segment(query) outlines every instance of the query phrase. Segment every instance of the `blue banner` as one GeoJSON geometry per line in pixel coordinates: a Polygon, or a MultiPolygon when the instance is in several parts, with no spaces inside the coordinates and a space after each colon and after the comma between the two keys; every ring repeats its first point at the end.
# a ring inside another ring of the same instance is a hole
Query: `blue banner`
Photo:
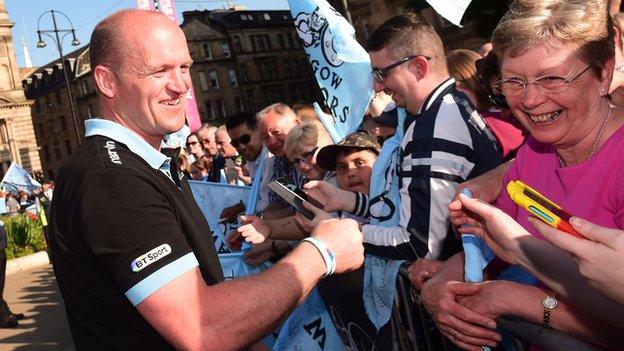
{"type": "MultiPolygon", "coordinates": [[[[401,202],[399,190],[401,183],[399,179],[398,170],[400,162],[400,148],[404,133],[403,129],[406,112],[400,107],[397,112],[398,116],[398,125],[394,135],[385,141],[378,157],[373,167],[370,190],[370,201],[371,225],[378,225],[386,227],[399,226],[401,202]]],[[[387,323],[390,317],[393,299],[395,294],[397,276],[399,267],[405,261],[395,261],[366,254],[364,280],[364,291],[363,296],[365,308],[368,316],[378,330],[387,323]]]]}
{"type": "Polygon", "coordinates": [[[232,230],[237,228],[241,225],[238,217],[232,222],[219,219],[219,217],[223,209],[240,203],[246,204],[251,187],[200,181],[189,181],[189,184],[195,198],[211,229],[216,250],[218,254],[231,253],[225,242],[225,236],[232,230]]]}
{"type": "Polygon", "coordinates": [[[19,190],[23,190],[32,193],[36,189],[40,188],[41,184],[29,175],[29,173],[16,163],[12,162],[10,166],[0,184],[3,187],[12,192],[16,192],[19,190]]]}
{"type": "Polygon", "coordinates": [[[324,0],[289,0],[289,5],[300,40],[306,51],[313,71],[326,103],[333,117],[331,118],[322,113],[319,117],[336,143],[349,134],[355,132],[360,124],[374,94],[369,55],[354,37],[354,29],[345,18],[324,0]]]}
{"type": "Polygon", "coordinates": [[[288,351],[292,350],[305,351],[319,350],[338,351],[345,349],[341,339],[338,334],[330,316],[316,288],[314,288],[306,300],[297,307],[285,322],[273,347],[273,351],[288,351]]]}

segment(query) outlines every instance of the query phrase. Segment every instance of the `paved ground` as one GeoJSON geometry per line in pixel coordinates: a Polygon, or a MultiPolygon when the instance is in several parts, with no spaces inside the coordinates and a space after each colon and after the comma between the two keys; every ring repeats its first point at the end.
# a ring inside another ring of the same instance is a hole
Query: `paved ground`
{"type": "Polygon", "coordinates": [[[16,329],[0,329],[0,351],[11,350],[20,351],[70,351],[74,349],[63,305],[51,265],[42,267],[19,273],[12,274],[7,276],[4,297],[14,313],[24,313],[25,317],[16,329]]]}

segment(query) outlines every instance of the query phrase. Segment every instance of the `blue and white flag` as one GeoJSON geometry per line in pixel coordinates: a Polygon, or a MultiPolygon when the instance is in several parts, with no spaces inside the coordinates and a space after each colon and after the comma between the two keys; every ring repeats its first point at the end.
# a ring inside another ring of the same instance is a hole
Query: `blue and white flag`
{"type": "MultiPolygon", "coordinates": [[[[404,131],[404,122],[406,114],[404,109],[399,108],[397,112],[398,116],[398,125],[394,135],[385,141],[378,157],[373,166],[370,189],[370,201],[371,225],[378,225],[386,227],[398,226],[400,221],[400,211],[401,205],[399,192],[401,183],[399,179],[398,170],[400,159],[400,149],[404,131]]],[[[396,279],[399,268],[403,261],[397,261],[366,254],[364,278],[363,301],[368,317],[378,330],[387,323],[390,317],[396,286],[396,279]]]]}
{"type": "Polygon", "coordinates": [[[345,349],[343,343],[321,298],[316,288],[314,288],[305,301],[299,305],[285,322],[273,347],[273,351],[288,351],[292,350],[303,351],[323,350],[334,351],[340,351],[345,349]]]}
{"type": "Polygon", "coordinates": [[[356,131],[374,94],[369,55],[354,37],[355,30],[347,20],[324,0],[289,0],[289,5],[300,40],[308,56],[314,74],[324,97],[325,103],[331,111],[333,119],[321,113],[319,117],[335,142],[356,131]]]}
{"type": "Polygon", "coordinates": [[[195,199],[206,219],[211,229],[216,250],[218,254],[231,253],[225,242],[226,235],[232,230],[237,228],[241,225],[238,218],[231,222],[219,218],[223,209],[240,203],[246,204],[250,190],[249,186],[241,186],[210,182],[196,181],[188,181],[195,199]]]}
{"type": "Polygon", "coordinates": [[[12,162],[10,166],[2,180],[0,187],[3,187],[12,192],[16,192],[19,190],[23,190],[31,193],[35,190],[41,187],[41,184],[29,175],[29,173],[16,163],[12,162]]]}

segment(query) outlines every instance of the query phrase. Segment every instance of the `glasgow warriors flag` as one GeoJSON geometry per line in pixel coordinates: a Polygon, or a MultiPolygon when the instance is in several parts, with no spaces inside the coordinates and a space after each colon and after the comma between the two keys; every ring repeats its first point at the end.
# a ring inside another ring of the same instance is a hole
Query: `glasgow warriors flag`
{"type": "Polygon", "coordinates": [[[368,54],[354,38],[354,30],[347,20],[324,0],[289,0],[289,5],[300,40],[307,54],[316,79],[324,97],[325,103],[331,111],[333,119],[321,113],[319,117],[335,142],[356,131],[373,96],[373,89],[370,60],[368,54]]]}

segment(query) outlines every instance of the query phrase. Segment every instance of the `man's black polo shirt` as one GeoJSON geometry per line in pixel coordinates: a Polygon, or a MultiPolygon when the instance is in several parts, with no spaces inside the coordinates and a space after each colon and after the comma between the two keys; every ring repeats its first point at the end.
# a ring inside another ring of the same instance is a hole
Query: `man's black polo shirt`
{"type": "Polygon", "coordinates": [[[144,320],[135,307],[151,294],[172,280],[198,266],[207,284],[214,284],[224,280],[212,240],[209,227],[195,201],[184,177],[173,167],[178,162],[159,153],[134,133],[115,123],[104,120],[88,120],[86,126],[88,139],[65,163],[59,171],[50,217],[50,252],[60,290],[63,296],[76,349],[90,350],[109,349],[171,349],[170,345],[144,320]]]}

